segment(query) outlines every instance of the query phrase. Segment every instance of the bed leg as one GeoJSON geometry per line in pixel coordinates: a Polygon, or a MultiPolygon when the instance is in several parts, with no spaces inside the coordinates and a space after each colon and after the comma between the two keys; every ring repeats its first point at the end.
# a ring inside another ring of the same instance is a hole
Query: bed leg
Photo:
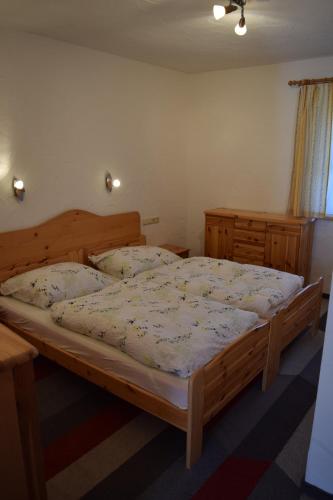
{"type": "Polygon", "coordinates": [[[318,333],[320,320],[321,314],[322,292],[323,294],[323,279],[322,276],[319,280],[318,301],[315,311],[315,317],[310,331],[311,335],[311,336],[315,336],[318,333]]]}
{"type": "Polygon", "coordinates": [[[269,335],[269,339],[267,359],[266,366],[263,373],[262,390],[265,391],[273,382],[277,375],[279,371],[281,351],[281,344],[279,322],[278,315],[275,315],[271,321],[269,335]]]}
{"type": "Polygon", "coordinates": [[[197,462],[201,455],[202,450],[203,428],[203,418],[204,396],[204,379],[203,370],[201,369],[193,374],[189,382],[188,407],[187,432],[186,453],[186,467],[189,469],[197,462]]]}

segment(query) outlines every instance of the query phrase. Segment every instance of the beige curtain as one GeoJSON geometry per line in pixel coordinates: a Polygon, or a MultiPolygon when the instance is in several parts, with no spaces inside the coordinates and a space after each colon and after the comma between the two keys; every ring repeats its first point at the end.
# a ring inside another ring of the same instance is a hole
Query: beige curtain
{"type": "Polygon", "coordinates": [[[294,163],[289,203],[289,212],[296,216],[326,216],[326,199],[328,182],[331,148],[333,109],[333,83],[310,85],[301,87],[299,97],[295,144],[294,163]]]}

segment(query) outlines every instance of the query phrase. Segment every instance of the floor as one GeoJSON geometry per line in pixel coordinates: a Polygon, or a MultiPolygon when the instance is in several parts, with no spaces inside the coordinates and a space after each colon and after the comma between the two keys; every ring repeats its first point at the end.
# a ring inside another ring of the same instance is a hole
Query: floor
{"type": "Polygon", "coordinates": [[[324,333],[326,304],[324,302],[321,329],[316,336],[302,335],[284,353],[280,373],[272,387],[263,394],[260,389],[260,379],[253,382],[205,431],[203,456],[190,472],[185,469],[185,436],[182,432],[118,399],[42,358],[37,359],[36,367],[37,387],[49,500],[99,499],[118,500],[181,500],[185,499],[204,500],[240,500],[248,498],[252,500],[281,499],[285,500],[327,498],[331,496],[304,484],[304,474],[312,423],[324,333]]]}

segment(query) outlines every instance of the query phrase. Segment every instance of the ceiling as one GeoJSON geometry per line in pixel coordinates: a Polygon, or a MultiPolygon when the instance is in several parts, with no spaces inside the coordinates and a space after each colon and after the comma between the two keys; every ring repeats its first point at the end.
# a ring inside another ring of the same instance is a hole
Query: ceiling
{"type": "MultiPolygon", "coordinates": [[[[245,13],[248,30],[246,37],[238,37],[233,30],[239,19],[239,11],[229,15],[220,21],[215,21],[212,15],[213,0],[0,0],[0,27],[14,29],[41,35],[133,59],[190,73],[274,63],[322,56],[333,55],[333,0],[248,0],[245,13]]],[[[227,5],[228,0],[215,1],[227,5]]]]}

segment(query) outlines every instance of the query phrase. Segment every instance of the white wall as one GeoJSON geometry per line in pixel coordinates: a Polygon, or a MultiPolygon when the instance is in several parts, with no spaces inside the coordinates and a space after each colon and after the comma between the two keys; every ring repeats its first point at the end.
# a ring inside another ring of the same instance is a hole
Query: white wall
{"type": "MultiPolygon", "coordinates": [[[[103,214],[139,209],[142,217],[160,216],[161,224],[145,227],[144,231],[151,243],[166,241],[188,245],[196,255],[203,251],[205,209],[219,206],[281,212],[286,211],[292,163],[294,135],[298,91],[287,86],[288,79],[329,75],[333,66],[333,57],[313,60],[192,75],[187,75],[33,35],[0,33],[0,232],[38,223],[66,209],[80,208],[103,214]],[[11,182],[14,175],[24,178],[27,190],[25,202],[21,205],[12,195],[11,182]],[[122,187],[110,195],[104,190],[104,176],[106,169],[122,180],[122,187]]],[[[327,292],[333,264],[333,222],[319,222],[317,226],[314,248],[313,277],[324,273],[327,292]]]]}
{"type": "Polygon", "coordinates": [[[150,242],[184,242],[186,212],[184,156],[184,121],[186,114],[185,76],[180,73],[155,67],[37,36],[1,33],[0,41],[0,231],[32,225],[70,208],[80,208],[103,214],[134,210],[140,211],[142,217],[160,216],[160,224],[143,228],[150,242]],[[19,204],[12,194],[11,182],[14,175],[24,179],[27,191],[24,203],[19,204]],[[104,188],[104,177],[106,169],[122,180],[122,187],[110,195],[104,188]]]}
{"type": "Polygon", "coordinates": [[[306,474],[306,481],[327,492],[333,495],[333,434],[332,430],[333,412],[332,397],[333,357],[333,286],[331,293],[323,352],[315,411],[313,427],[308,458],[306,474]]]}
{"type": "MultiPolygon", "coordinates": [[[[247,209],[285,213],[287,206],[292,166],[298,90],[287,85],[288,80],[306,77],[324,76],[332,73],[333,57],[273,65],[207,73],[191,76],[191,95],[192,103],[188,145],[188,217],[187,234],[189,246],[198,254],[203,251],[204,235],[204,222],[203,211],[208,208],[222,207],[247,209]]],[[[330,277],[333,266],[333,222],[318,222],[316,231],[313,260],[313,278],[322,273],[325,277],[325,290],[329,291],[330,277]]]]}

